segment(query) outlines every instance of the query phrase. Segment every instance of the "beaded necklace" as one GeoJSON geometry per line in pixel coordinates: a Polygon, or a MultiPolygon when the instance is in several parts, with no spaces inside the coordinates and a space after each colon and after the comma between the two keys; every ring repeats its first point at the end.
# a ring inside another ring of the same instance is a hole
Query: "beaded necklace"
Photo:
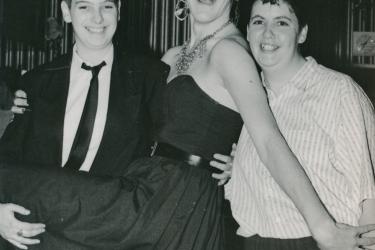
{"type": "Polygon", "coordinates": [[[197,44],[193,46],[191,50],[188,53],[188,47],[190,40],[190,39],[185,42],[182,47],[178,55],[178,58],[175,65],[177,73],[177,75],[185,73],[189,68],[194,61],[198,58],[202,58],[204,54],[206,51],[206,47],[208,40],[212,39],[216,34],[222,30],[231,23],[231,19],[229,21],[225,23],[215,31],[213,33],[206,36],[201,39],[197,44]]]}

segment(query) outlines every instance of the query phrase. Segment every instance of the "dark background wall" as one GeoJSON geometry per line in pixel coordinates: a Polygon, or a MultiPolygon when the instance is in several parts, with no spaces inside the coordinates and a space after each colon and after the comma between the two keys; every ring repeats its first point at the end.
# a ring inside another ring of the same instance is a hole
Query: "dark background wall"
{"type": "MultiPolygon", "coordinates": [[[[360,83],[370,96],[375,100],[375,57],[353,57],[351,50],[352,44],[351,31],[375,31],[375,0],[315,0],[313,1],[303,1],[309,9],[310,24],[309,29],[309,36],[303,50],[305,55],[311,55],[324,65],[347,73],[360,83]]],[[[63,25],[61,17],[59,0],[0,0],[0,67],[9,67],[28,70],[57,56],[64,53],[72,47],[73,41],[72,32],[69,26],[64,25],[62,39],[57,42],[58,46],[46,41],[45,36],[46,28],[45,21],[47,17],[54,17],[63,25]]],[[[150,51],[160,57],[168,48],[182,43],[189,36],[188,22],[179,22],[173,16],[174,6],[177,0],[125,0],[122,5],[120,25],[116,39],[123,49],[134,51],[150,51]]],[[[248,18],[249,0],[241,0],[241,28],[245,28],[248,18]]]]}

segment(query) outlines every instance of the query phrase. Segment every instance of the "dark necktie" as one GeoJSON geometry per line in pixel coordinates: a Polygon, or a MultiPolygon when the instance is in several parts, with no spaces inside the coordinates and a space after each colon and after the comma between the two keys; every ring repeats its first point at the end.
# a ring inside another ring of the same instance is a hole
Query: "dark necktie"
{"type": "Polygon", "coordinates": [[[86,157],[91,139],[95,120],[97,110],[98,102],[98,75],[102,67],[107,64],[103,61],[102,63],[96,66],[91,67],[83,63],[81,68],[88,70],[92,72],[92,77],[90,81],[90,85],[86,99],[84,107],[80,121],[73,143],[67,163],[65,164],[65,168],[79,170],[86,157]]]}

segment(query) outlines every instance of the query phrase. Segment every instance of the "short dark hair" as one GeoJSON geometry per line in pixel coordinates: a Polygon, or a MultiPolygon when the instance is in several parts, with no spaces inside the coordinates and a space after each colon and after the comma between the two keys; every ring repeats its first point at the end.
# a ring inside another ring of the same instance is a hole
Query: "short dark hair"
{"type": "MultiPolygon", "coordinates": [[[[63,0],[61,1],[65,1],[70,8],[71,4],[72,0],[63,0]]],[[[120,0],[112,0],[117,6],[119,2],[119,1],[120,0]]]]}
{"type": "Polygon", "coordinates": [[[296,15],[299,27],[300,30],[308,24],[308,19],[309,13],[307,9],[307,4],[300,0],[254,0],[251,6],[250,13],[252,10],[253,6],[255,2],[260,1],[264,4],[269,3],[272,5],[279,5],[281,1],[288,5],[293,13],[296,15]]]}
{"type": "Polygon", "coordinates": [[[230,19],[235,23],[237,23],[239,18],[239,0],[231,0],[231,6],[230,15],[230,19]]]}

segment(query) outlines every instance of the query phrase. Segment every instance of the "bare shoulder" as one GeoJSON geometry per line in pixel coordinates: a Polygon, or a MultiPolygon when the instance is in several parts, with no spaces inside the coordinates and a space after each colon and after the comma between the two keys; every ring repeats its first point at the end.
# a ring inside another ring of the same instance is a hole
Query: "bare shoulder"
{"type": "Polygon", "coordinates": [[[219,56],[219,57],[223,56],[227,56],[228,54],[237,53],[241,53],[249,54],[249,47],[245,39],[240,36],[236,35],[232,35],[234,36],[229,36],[222,39],[216,43],[212,50],[211,55],[212,56],[219,56]]]}
{"type": "Polygon", "coordinates": [[[171,65],[176,61],[176,57],[180,51],[181,50],[181,46],[178,46],[171,48],[165,53],[161,59],[164,62],[170,65],[171,65]]]}
{"type": "Polygon", "coordinates": [[[218,69],[218,71],[223,73],[228,70],[233,70],[245,67],[250,68],[256,68],[255,63],[252,58],[250,54],[248,45],[246,41],[242,37],[238,36],[229,36],[231,37],[224,38],[217,42],[211,51],[210,60],[211,65],[218,69]]]}

